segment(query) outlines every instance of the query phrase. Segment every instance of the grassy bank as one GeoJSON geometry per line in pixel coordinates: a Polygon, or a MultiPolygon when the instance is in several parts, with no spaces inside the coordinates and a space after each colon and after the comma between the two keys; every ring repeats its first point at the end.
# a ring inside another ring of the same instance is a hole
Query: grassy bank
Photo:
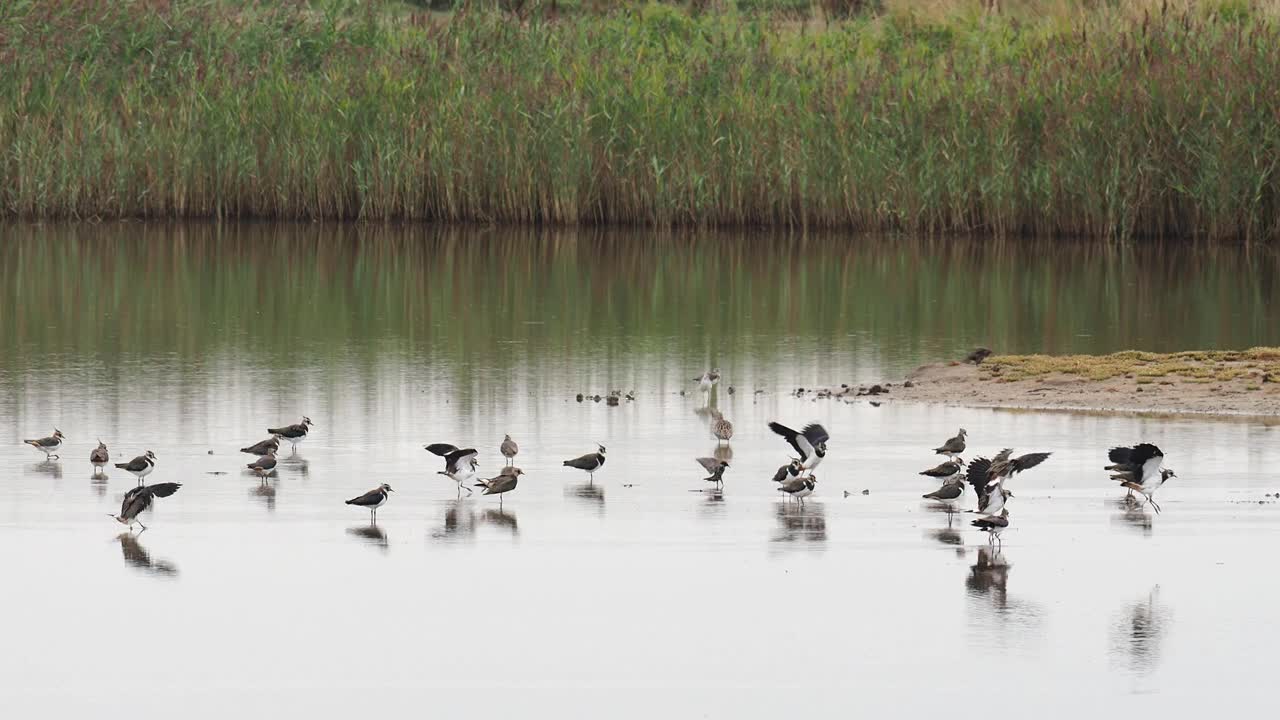
{"type": "Polygon", "coordinates": [[[678,8],[654,5],[603,14],[528,15],[523,21],[485,10],[443,16],[371,3],[292,3],[284,7],[217,1],[47,3],[18,0],[0,12],[0,212],[11,217],[236,217],[461,220],[511,222],[821,226],[862,230],[1280,238],[1280,26],[1270,13],[1242,2],[1137,13],[1102,9],[1041,22],[977,12],[866,15],[827,24],[763,20],[729,10],[688,15],[678,8]]]}

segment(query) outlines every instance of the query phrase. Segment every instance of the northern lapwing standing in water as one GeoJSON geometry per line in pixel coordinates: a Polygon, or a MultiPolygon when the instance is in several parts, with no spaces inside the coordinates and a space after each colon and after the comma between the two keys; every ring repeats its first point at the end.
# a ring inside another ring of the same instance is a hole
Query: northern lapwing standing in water
{"type": "Polygon", "coordinates": [[[724,418],[722,414],[717,410],[712,410],[712,416],[711,431],[713,435],[717,440],[717,446],[722,442],[728,443],[733,435],[733,427],[732,423],[724,418]]]}
{"type": "Polygon", "coordinates": [[[719,368],[715,368],[705,372],[700,376],[693,380],[699,384],[699,390],[705,393],[709,393],[714,386],[719,382],[721,376],[719,368]]]}
{"type": "Polygon", "coordinates": [[[822,425],[814,423],[805,427],[799,432],[775,422],[771,422],[767,425],[773,432],[783,437],[796,451],[800,457],[800,471],[812,471],[820,464],[825,457],[827,450],[827,443],[830,439],[828,433],[822,425]]]}
{"type": "Polygon", "coordinates": [[[935,454],[939,454],[944,455],[951,459],[963,454],[966,448],[966,438],[967,432],[964,428],[960,428],[956,436],[949,439],[941,446],[934,450],[935,454]]]}
{"type": "Polygon", "coordinates": [[[772,479],[773,482],[780,483],[792,478],[797,477],[801,471],[800,468],[800,463],[798,459],[793,459],[786,465],[779,467],[772,479]]]}
{"type": "Polygon", "coordinates": [[[952,513],[961,501],[964,494],[964,478],[957,476],[946,478],[941,488],[931,493],[921,496],[925,499],[934,501],[946,507],[948,514],[952,513]]]}
{"type": "Polygon", "coordinates": [[[507,466],[512,466],[515,458],[519,451],[518,445],[508,433],[500,445],[500,453],[507,461],[507,466]]]}
{"type": "Polygon", "coordinates": [[[990,472],[992,461],[988,459],[979,457],[971,461],[965,478],[966,482],[973,487],[978,500],[976,512],[984,515],[997,514],[1003,509],[1006,502],[1013,494],[1003,486],[997,477],[993,484],[990,472]]]}
{"type": "Polygon", "coordinates": [[[345,504],[368,508],[371,513],[371,523],[376,523],[376,510],[387,502],[389,498],[389,493],[393,492],[390,485],[385,483],[364,494],[355,498],[345,501],[345,504]]]}
{"type": "Polygon", "coordinates": [[[498,476],[487,480],[481,480],[474,486],[484,488],[482,495],[499,495],[501,509],[502,505],[502,495],[513,490],[517,487],[519,477],[525,473],[519,468],[513,466],[504,469],[498,476]]]}
{"type": "Polygon", "coordinates": [[[91,464],[94,468],[94,475],[96,476],[101,474],[104,466],[108,464],[110,458],[107,446],[99,439],[97,447],[91,451],[89,458],[91,464]]]}
{"type": "Polygon", "coordinates": [[[1141,493],[1156,512],[1160,513],[1160,507],[1153,499],[1154,492],[1170,478],[1177,475],[1170,469],[1163,468],[1164,453],[1156,446],[1149,443],[1144,443],[1131,447],[1117,447],[1110,450],[1108,456],[1113,464],[1105,467],[1112,472],[1111,479],[1118,481],[1130,491],[1130,496],[1135,491],[1141,493]]]}
{"type": "Polygon", "coordinates": [[[804,498],[813,494],[816,486],[816,477],[811,474],[804,477],[797,477],[784,481],[779,485],[778,490],[785,493],[803,503],[804,498]]]}
{"type": "Polygon", "coordinates": [[[563,465],[588,472],[591,479],[593,480],[593,475],[595,471],[602,467],[605,462],[605,446],[598,444],[598,452],[587,454],[576,458],[564,461],[563,465]]]}
{"type": "Polygon", "coordinates": [[[131,529],[133,524],[138,524],[144,531],[148,528],[138,520],[138,515],[151,507],[155,497],[165,498],[172,495],[183,485],[170,482],[151,485],[140,485],[129,490],[123,498],[120,514],[110,516],[131,529]]]}
{"type": "Polygon", "coordinates": [[[272,453],[278,453],[280,442],[280,436],[276,435],[272,436],[248,447],[240,449],[240,452],[260,457],[272,453]]]}
{"type": "Polygon", "coordinates": [[[297,451],[297,446],[305,440],[313,423],[309,417],[303,416],[300,422],[298,423],[278,428],[268,428],[267,432],[290,442],[294,453],[297,451]]]}
{"type": "Polygon", "coordinates": [[[710,476],[704,479],[708,482],[715,482],[718,486],[723,484],[723,474],[729,467],[729,462],[709,457],[703,457],[701,458],[696,458],[696,462],[708,472],[710,476]]]}
{"type": "Polygon", "coordinates": [[[933,468],[917,473],[921,475],[941,479],[950,478],[955,476],[960,472],[963,467],[962,462],[954,460],[949,460],[933,468]]]}
{"type": "Polygon", "coordinates": [[[971,525],[980,529],[981,531],[989,533],[989,543],[1002,547],[1002,541],[1000,537],[1001,532],[1008,527],[1009,523],[1008,517],[1009,513],[1007,508],[1002,508],[998,515],[987,515],[976,519],[971,522],[971,525]]]}
{"type": "Polygon", "coordinates": [[[36,439],[27,439],[22,442],[29,445],[46,455],[46,461],[50,461],[53,459],[60,459],[57,453],[65,438],[61,431],[55,428],[53,434],[47,437],[36,439]]]}
{"type": "Polygon", "coordinates": [[[264,479],[274,471],[277,465],[277,459],[274,451],[269,451],[254,461],[247,464],[248,469],[254,472],[259,478],[264,479]]]}
{"type": "Polygon", "coordinates": [[[143,479],[153,471],[155,465],[156,457],[152,451],[148,450],[142,455],[136,457],[127,463],[115,463],[116,468],[123,469],[134,475],[138,480],[140,485],[143,479]]]}
{"type": "Polygon", "coordinates": [[[458,495],[464,488],[470,495],[472,491],[465,483],[473,477],[478,466],[478,451],[473,448],[458,448],[453,445],[442,443],[424,446],[429,451],[444,458],[446,469],[437,473],[453,480],[459,488],[458,495]]]}

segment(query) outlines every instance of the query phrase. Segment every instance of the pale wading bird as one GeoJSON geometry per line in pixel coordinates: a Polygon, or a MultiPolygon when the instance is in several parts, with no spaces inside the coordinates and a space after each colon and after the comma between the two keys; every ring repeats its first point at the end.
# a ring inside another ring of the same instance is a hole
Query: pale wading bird
{"type": "Polygon", "coordinates": [[[91,451],[89,458],[91,464],[94,468],[94,475],[96,476],[101,474],[104,467],[110,460],[107,446],[99,439],[97,447],[91,451]]]}
{"type": "Polygon", "coordinates": [[[723,474],[729,467],[729,462],[709,457],[703,457],[701,458],[696,458],[696,462],[711,475],[704,480],[708,482],[714,482],[720,485],[723,483],[723,474]]]}
{"type": "Polygon", "coordinates": [[[941,446],[934,450],[935,454],[946,455],[950,460],[962,454],[966,448],[966,439],[967,432],[964,428],[960,428],[956,436],[949,439],[941,446]]]}
{"type": "Polygon", "coordinates": [[[252,455],[256,457],[267,455],[269,453],[278,453],[280,442],[280,436],[276,435],[272,436],[248,447],[241,448],[240,452],[252,455]]]}
{"type": "Polygon", "coordinates": [[[917,473],[921,475],[941,479],[953,477],[959,473],[963,466],[962,462],[954,460],[948,460],[933,468],[917,473]]]}
{"type": "Polygon", "coordinates": [[[779,485],[778,490],[785,493],[803,503],[804,498],[813,494],[816,486],[816,477],[811,474],[809,476],[803,477],[797,477],[784,481],[779,485]]]}
{"type": "Polygon", "coordinates": [[[135,523],[145,530],[146,526],[138,519],[138,515],[151,507],[155,498],[162,498],[171,496],[181,487],[181,483],[174,483],[170,482],[151,485],[140,485],[129,490],[124,496],[119,516],[107,514],[131,529],[135,523]]]}
{"type": "Polygon", "coordinates": [[[721,442],[728,443],[733,435],[733,426],[731,422],[725,419],[720,411],[712,409],[712,415],[711,432],[717,440],[717,447],[721,442]]]}
{"type": "Polygon", "coordinates": [[[306,439],[313,423],[309,417],[303,416],[299,423],[277,428],[268,428],[266,432],[277,436],[291,443],[293,451],[296,453],[298,445],[306,439]]]}
{"type": "Polygon", "coordinates": [[[592,480],[595,471],[602,467],[605,462],[605,446],[598,444],[598,452],[587,454],[563,462],[563,465],[588,472],[592,480]]]}
{"type": "Polygon", "coordinates": [[[389,498],[389,493],[393,492],[390,485],[385,483],[364,494],[355,498],[345,501],[345,504],[368,508],[371,513],[371,523],[376,523],[376,510],[387,502],[389,498]]]}
{"type": "Polygon", "coordinates": [[[502,495],[513,490],[517,487],[519,476],[524,474],[520,468],[507,467],[496,477],[486,480],[481,480],[474,486],[484,488],[482,495],[499,495],[501,509],[503,500],[502,495]]]}
{"type": "Polygon", "coordinates": [[[273,450],[268,452],[254,461],[247,464],[248,468],[261,478],[264,479],[274,471],[277,465],[277,459],[273,450]]]}
{"type": "Polygon", "coordinates": [[[715,368],[705,372],[701,376],[692,379],[699,384],[699,390],[705,393],[709,393],[714,386],[719,382],[721,376],[719,368],[715,368]]]}
{"type": "Polygon", "coordinates": [[[143,479],[153,471],[155,465],[156,457],[152,451],[147,450],[144,454],[136,457],[126,463],[115,463],[116,468],[123,469],[134,475],[138,480],[140,485],[143,479]]]}
{"type": "Polygon", "coordinates": [[[829,435],[823,426],[815,423],[804,427],[802,431],[798,432],[776,422],[771,422],[767,425],[772,431],[781,436],[796,450],[800,457],[800,471],[812,471],[820,464],[825,457],[829,435]]]}
{"type": "Polygon", "coordinates": [[[998,545],[998,547],[1002,547],[1002,541],[1000,537],[1001,532],[1008,527],[1009,523],[1008,517],[1009,513],[1007,508],[1002,508],[999,515],[989,515],[977,518],[971,522],[971,525],[978,528],[982,531],[989,533],[989,543],[998,545]]]}
{"type": "Polygon", "coordinates": [[[519,451],[518,444],[507,434],[501,444],[499,449],[501,454],[507,461],[507,466],[512,466],[515,458],[519,451]]]}
{"type": "Polygon", "coordinates": [[[61,458],[56,454],[61,446],[65,437],[56,427],[53,434],[47,437],[36,439],[27,439],[22,442],[29,445],[46,455],[46,461],[61,458]]]}

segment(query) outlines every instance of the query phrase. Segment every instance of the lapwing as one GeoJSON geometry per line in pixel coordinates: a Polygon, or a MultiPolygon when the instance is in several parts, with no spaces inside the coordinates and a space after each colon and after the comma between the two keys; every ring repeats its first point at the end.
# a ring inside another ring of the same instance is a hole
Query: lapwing
{"type": "Polygon", "coordinates": [[[699,384],[699,389],[704,393],[709,393],[712,388],[720,381],[720,372],[719,368],[715,368],[705,372],[700,376],[693,380],[699,384]]]}
{"type": "Polygon", "coordinates": [[[61,431],[55,428],[53,434],[47,437],[36,439],[27,439],[22,442],[29,445],[46,455],[46,461],[60,458],[56,453],[61,446],[65,438],[61,431]]]}
{"type": "Polygon", "coordinates": [[[712,416],[711,431],[713,435],[717,440],[717,446],[722,442],[728,443],[733,435],[733,426],[731,422],[725,419],[721,413],[717,410],[712,410],[712,416]]]}
{"type": "Polygon", "coordinates": [[[1108,458],[1112,463],[1103,469],[1112,472],[1111,479],[1119,481],[1130,490],[1128,495],[1132,496],[1134,489],[1130,484],[1140,485],[1161,476],[1164,454],[1156,445],[1148,443],[1142,443],[1132,447],[1115,447],[1109,451],[1108,458]]]}
{"type": "Polygon", "coordinates": [[[1012,497],[1012,492],[1002,486],[998,478],[993,484],[991,479],[990,472],[992,461],[988,459],[979,457],[970,462],[965,480],[973,488],[977,497],[977,512],[983,514],[997,514],[1002,510],[1008,498],[1012,497]]]}
{"type": "Polygon", "coordinates": [[[823,426],[815,423],[804,427],[802,431],[798,432],[776,422],[771,422],[767,425],[773,432],[783,437],[799,454],[802,471],[812,471],[822,462],[826,454],[829,435],[823,426]]]}
{"type": "Polygon", "coordinates": [[[500,495],[500,509],[502,505],[502,495],[513,490],[517,487],[519,476],[525,474],[519,467],[504,468],[504,472],[493,478],[486,480],[481,480],[474,485],[484,489],[481,495],[500,495]]]}
{"type": "Polygon", "coordinates": [[[1002,542],[1000,539],[1001,532],[1008,527],[1009,523],[1008,517],[1009,513],[1007,508],[1002,508],[998,515],[987,515],[976,519],[971,522],[971,525],[980,529],[981,531],[989,533],[989,543],[1002,547],[1002,542]]]}
{"type": "Polygon", "coordinates": [[[376,510],[387,502],[390,494],[393,490],[389,484],[385,483],[364,494],[355,498],[345,501],[345,504],[368,508],[371,512],[371,523],[376,523],[376,510]]]}
{"type": "Polygon", "coordinates": [[[595,471],[602,467],[605,462],[605,446],[598,444],[598,452],[587,454],[573,459],[564,461],[563,465],[582,470],[587,471],[592,479],[595,471]]]}
{"type": "Polygon", "coordinates": [[[723,483],[723,474],[729,467],[729,462],[709,457],[703,457],[701,458],[696,458],[696,462],[712,475],[704,479],[708,482],[714,482],[720,485],[723,483]]]}
{"type": "Polygon", "coordinates": [[[140,485],[129,490],[124,496],[119,516],[107,514],[131,529],[133,524],[138,524],[144,531],[148,528],[138,519],[138,515],[151,507],[155,497],[165,498],[173,495],[183,484],[169,482],[152,485],[140,485]]]}
{"type": "Polygon", "coordinates": [[[116,463],[114,467],[126,470],[137,478],[140,485],[145,477],[151,473],[155,465],[156,457],[152,451],[148,450],[144,454],[136,457],[127,463],[116,463]]]}
{"type": "Polygon", "coordinates": [[[451,476],[460,475],[466,476],[468,472],[474,473],[478,466],[478,451],[474,448],[459,448],[455,445],[444,443],[434,443],[423,447],[428,451],[443,458],[445,462],[445,470],[443,474],[451,476]]]}
{"type": "Polygon", "coordinates": [[[800,462],[796,459],[792,459],[788,464],[779,467],[772,479],[773,482],[780,483],[791,478],[797,477],[801,471],[800,468],[800,462]]]}
{"type": "Polygon", "coordinates": [[[278,453],[280,442],[280,436],[276,435],[272,436],[248,447],[241,448],[240,452],[252,455],[256,457],[267,455],[269,453],[278,453]]]}
{"type": "Polygon", "coordinates": [[[508,433],[500,445],[500,453],[507,461],[507,465],[510,466],[514,464],[514,459],[519,451],[518,445],[508,433]]]}
{"type": "Polygon", "coordinates": [[[778,490],[785,493],[803,503],[803,499],[809,496],[814,492],[816,485],[816,477],[811,474],[804,477],[797,477],[784,481],[779,485],[778,490]]]}
{"type": "Polygon", "coordinates": [[[1004,482],[1016,474],[1034,467],[1042,463],[1051,456],[1051,452],[1038,452],[1025,454],[1017,457],[1012,457],[1012,449],[1006,448],[999,453],[992,461],[988,473],[990,482],[1004,482]]]}
{"type": "Polygon", "coordinates": [[[951,459],[962,454],[966,448],[966,438],[967,432],[964,428],[960,428],[957,435],[947,440],[942,446],[935,449],[934,453],[944,455],[951,459]]]}
{"type": "Polygon", "coordinates": [[[957,475],[963,467],[962,462],[954,460],[949,460],[933,468],[917,473],[921,475],[940,479],[949,478],[957,475]]]}
{"type": "Polygon", "coordinates": [[[267,432],[290,442],[295,453],[298,445],[306,439],[310,428],[313,424],[309,417],[303,416],[299,423],[278,428],[268,428],[267,432]]]}
{"type": "Polygon", "coordinates": [[[274,451],[270,451],[254,461],[247,464],[248,468],[261,478],[264,479],[274,471],[277,465],[277,459],[274,451]]]}
{"type": "Polygon", "coordinates": [[[95,476],[101,474],[104,467],[109,461],[109,454],[107,446],[99,439],[97,447],[91,451],[89,458],[91,464],[94,468],[94,472],[95,476]]]}
{"type": "Polygon", "coordinates": [[[964,496],[964,479],[958,476],[954,476],[946,479],[939,489],[931,493],[923,495],[924,499],[932,500],[945,506],[949,512],[953,512],[964,496]]]}

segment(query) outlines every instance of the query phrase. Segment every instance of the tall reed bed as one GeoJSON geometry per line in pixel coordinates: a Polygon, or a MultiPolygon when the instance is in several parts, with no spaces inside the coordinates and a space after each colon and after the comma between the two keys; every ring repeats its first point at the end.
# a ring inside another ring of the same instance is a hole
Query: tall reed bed
{"type": "Polygon", "coordinates": [[[12,217],[248,217],[556,223],[759,225],[910,231],[1273,239],[1280,236],[1280,28],[1271,16],[1249,12],[1153,12],[1137,17],[1100,11],[1094,20],[1031,25],[991,15],[955,16],[941,23],[894,15],[834,23],[821,29],[652,5],[630,13],[567,16],[554,21],[475,11],[444,18],[381,11],[375,4],[181,2],[16,1],[0,15],[0,213],[12,217]]]}

